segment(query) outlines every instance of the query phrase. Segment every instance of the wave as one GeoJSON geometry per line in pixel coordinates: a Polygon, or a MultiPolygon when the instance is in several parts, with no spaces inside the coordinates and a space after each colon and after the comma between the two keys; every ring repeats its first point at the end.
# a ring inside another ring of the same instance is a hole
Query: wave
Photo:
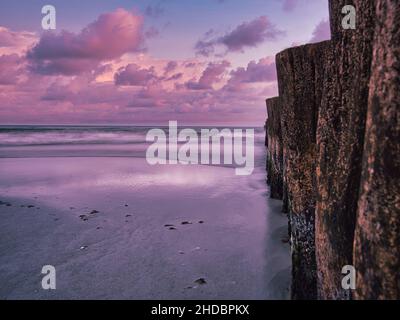
{"type": "Polygon", "coordinates": [[[90,144],[130,144],[141,143],[145,141],[145,133],[141,133],[125,131],[99,131],[98,129],[94,130],[70,130],[45,130],[39,131],[35,130],[29,131],[25,130],[9,132],[0,132],[0,146],[12,146],[57,145],[67,145],[90,144]]]}
{"type": "MultiPolygon", "coordinates": [[[[47,146],[66,145],[94,145],[99,144],[118,145],[146,143],[146,133],[155,127],[101,127],[65,126],[55,127],[19,126],[15,127],[9,126],[2,126],[0,129],[0,147],[27,146],[47,146]]],[[[259,138],[263,139],[263,131],[256,127],[256,139],[259,138]]],[[[159,127],[167,132],[168,132],[168,127],[159,127]]],[[[193,128],[200,134],[201,128],[193,128]]]]}

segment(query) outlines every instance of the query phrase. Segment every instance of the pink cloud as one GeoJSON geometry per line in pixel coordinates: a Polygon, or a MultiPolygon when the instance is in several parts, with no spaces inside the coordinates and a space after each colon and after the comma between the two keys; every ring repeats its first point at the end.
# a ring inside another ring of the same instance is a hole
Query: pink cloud
{"type": "Polygon", "coordinates": [[[173,71],[178,67],[178,63],[175,61],[169,61],[164,70],[165,74],[167,74],[173,71]]]}
{"type": "Polygon", "coordinates": [[[86,73],[73,78],[55,77],[36,75],[26,83],[18,84],[18,90],[12,89],[13,86],[2,86],[7,94],[2,99],[2,108],[0,108],[0,117],[3,122],[40,123],[161,123],[173,119],[185,122],[228,122],[236,120],[242,123],[247,120],[262,119],[265,115],[265,110],[261,107],[266,96],[271,95],[268,86],[257,89],[245,84],[238,90],[232,91],[224,87],[212,90],[190,90],[183,86],[173,89],[166,89],[160,82],[152,82],[147,85],[133,88],[116,86],[113,82],[97,83],[86,73]]]}
{"type": "Polygon", "coordinates": [[[8,85],[17,84],[19,76],[23,73],[22,65],[24,62],[22,58],[16,54],[12,54],[8,55],[0,55],[0,85],[8,85]]]}
{"type": "Polygon", "coordinates": [[[312,43],[328,40],[331,38],[330,24],[327,18],[326,20],[322,20],[314,29],[312,37],[310,41],[312,43]]]}
{"type": "Polygon", "coordinates": [[[246,68],[241,67],[231,72],[231,77],[230,81],[233,82],[248,83],[265,82],[269,82],[276,81],[277,77],[276,71],[276,67],[274,59],[270,57],[266,57],[259,60],[258,62],[254,61],[249,62],[246,68]]]}
{"type": "Polygon", "coordinates": [[[125,67],[120,69],[114,76],[116,86],[117,85],[142,86],[148,85],[152,81],[157,80],[157,77],[155,73],[154,66],[147,69],[141,67],[135,64],[130,64],[125,67]]]}
{"type": "Polygon", "coordinates": [[[82,122],[103,123],[155,122],[166,121],[172,118],[181,121],[191,119],[195,122],[229,121],[235,117],[242,122],[247,118],[261,119],[265,110],[259,107],[263,103],[269,84],[259,83],[253,86],[253,82],[266,82],[273,77],[270,72],[273,61],[266,59],[250,62],[246,67],[237,69],[229,73],[231,64],[226,60],[208,63],[194,59],[180,61],[155,59],[143,54],[133,56],[127,55],[120,59],[121,50],[114,54],[108,54],[106,49],[102,54],[92,52],[82,33],[76,34],[68,34],[67,39],[61,34],[55,36],[55,41],[37,43],[35,52],[38,56],[30,56],[28,60],[22,55],[0,55],[0,83],[2,94],[0,113],[1,122],[40,123],[78,123],[82,122]],[[27,63],[33,64],[39,61],[46,72],[28,72],[27,63]],[[59,42],[64,45],[60,51],[52,50],[46,55],[38,49],[51,48],[50,44],[58,46],[59,42]],[[227,81],[238,85],[234,90],[224,85],[227,81]],[[85,45],[81,49],[74,46],[78,40],[85,45]],[[74,73],[75,77],[63,77],[74,73]],[[110,81],[114,72],[114,81],[110,81]],[[249,108],[256,111],[248,112],[249,108]],[[123,64],[127,65],[118,69],[123,64]]]}
{"type": "Polygon", "coordinates": [[[29,51],[28,57],[31,62],[33,70],[42,74],[59,74],[70,75],[92,70],[99,62],[113,59],[121,57],[124,53],[135,52],[141,49],[144,41],[143,32],[143,18],[140,16],[122,9],[117,9],[114,12],[103,14],[95,21],[82,30],[78,35],[67,31],[63,31],[59,34],[47,32],[42,36],[39,42],[33,49],[29,51]]]}
{"type": "Polygon", "coordinates": [[[25,65],[24,58],[15,55],[6,59],[3,55],[0,59],[0,75],[4,74],[6,79],[17,79],[22,71],[22,81],[18,81],[13,85],[0,85],[3,94],[0,116],[3,122],[38,123],[78,123],[82,122],[103,123],[155,122],[166,121],[172,117],[180,121],[191,119],[195,122],[227,121],[235,117],[239,120],[262,118],[265,110],[259,107],[263,102],[268,85],[253,88],[250,82],[264,79],[255,70],[273,63],[267,59],[249,63],[242,71],[228,73],[230,63],[226,60],[207,64],[204,68],[204,63],[199,61],[148,61],[144,64],[129,64],[116,72],[114,81],[99,82],[96,76],[111,71],[115,63],[97,65],[90,73],[82,73],[74,77],[68,77],[30,73],[24,73],[25,67],[17,71],[17,78],[10,77],[4,66],[25,65]],[[242,82],[234,91],[226,86],[216,86],[223,83],[230,77],[242,82]],[[196,68],[186,68],[187,63],[194,63],[196,68]],[[177,81],[176,86],[168,85],[168,81],[177,81]],[[249,107],[256,111],[249,116],[249,107]],[[171,70],[167,76],[165,69],[171,70]]]}
{"type": "Polygon", "coordinates": [[[223,60],[225,61],[214,63],[210,63],[207,67],[203,72],[198,82],[193,80],[186,83],[186,88],[193,90],[208,90],[213,88],[212,85],[221,81],[221,77],[225,72],[230,65],[229,61],[223,60]]]}
{"type": "Polygon", "coordinates": [[[266,16],[262,16],[252,21],[243,23],[231,32],[220,38],[220,42],[226,45],[229,51],[241,51],[245,47],[254,47],[260,44],[266,40],[275,40],[284,33],[277,29],[269,20],[266,16]]]}
{"type": "Polygon", "coordinates": [[[194,62],[189,62],[184,66],[187,68],[192,68],[196,66],[196,63],[194,62]]]}
{"type": "Polygon", "coordinates": [[[71,100],[71,98],[74,94],[67,86],[63,86],[59,84],[55,83],[52,83],[47,89],[45,93],[41,98],[42,101],[60,101],[71,100]]]}
{"type": "Polygon", "coordinates": [[[209,40],[201,40],[197,42],[195,49],[197,54],[205,56],[209,56],[215,52],[215,46],[221,45],[225,48],[227,52],[238,52],[242,51],[246,48],[255,47],[268,40],[275,40],[283,36],[285,33],[275,27],[266,16],[261,16],[251,21],[242,23],[233,30],[223,36],[209,40]]]}
{"type": "Polygon", "coordinates": [[[166,81],[175,81],[181,79],[183,77],[183,73],[177,73],[167,78],[166,81]]]}
{"type": "Polygon", "coordinates": [[[5,27],[0,26],[0,48],[3,47],[19,47],[17,46],[28,44],[35,40],[36,38],[35,34],[31,32],[26,32],[24,31],[20,32],[16,32],[12,31],[5,27]]]}

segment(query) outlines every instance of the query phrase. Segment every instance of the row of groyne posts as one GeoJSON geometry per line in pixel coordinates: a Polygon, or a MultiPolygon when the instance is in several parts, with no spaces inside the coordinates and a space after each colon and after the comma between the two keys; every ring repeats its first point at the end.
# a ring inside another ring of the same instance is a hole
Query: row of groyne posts
{"type": "Polygon", "coordinates": [[[267,169],[272,198],[283,199],[283,212],[288,214],[292,262],[292,278],[291,295],[293,299],[400,299],[400,189],[399,185],[400,165],[400,127],[399,123],[400,107],[400,0],[331,0],[329,4],[332,40],[288,49],[276,55],[279,92],[279,97],[267,99],[268,118],[266,123],[267,169]],[[349,4],[356,8],[356,29],[344,29],[342,25],[342,7],[349,4]]]}

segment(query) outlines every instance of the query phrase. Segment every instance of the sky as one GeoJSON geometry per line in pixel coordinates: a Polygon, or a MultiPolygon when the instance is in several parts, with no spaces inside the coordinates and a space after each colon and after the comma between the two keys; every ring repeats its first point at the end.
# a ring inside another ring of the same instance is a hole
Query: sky
{"type": "Polygon", "coordinates": [[[328,0],[84,0],[46,0],[2,0],[0,6],[0,124],[98,124],[165,125],[171,120],[183,125],[249,125],[262,126],[266,117],[265,99],[277,95],[275,56],[280,50],[299,45],[330,39],[328,0]],[[46,4],[56,8],[56,30],[42,30],[42,8],[46,4]]]}

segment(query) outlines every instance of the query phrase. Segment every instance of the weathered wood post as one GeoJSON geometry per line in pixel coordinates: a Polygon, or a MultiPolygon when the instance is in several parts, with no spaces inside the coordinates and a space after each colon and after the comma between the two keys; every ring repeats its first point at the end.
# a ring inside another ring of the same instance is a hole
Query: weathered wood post
{"type": "Polygon", "coordinates": [[[371,80],[369,86],[369,95],[365,142],[360,198],[358,204],[358,214],[355,238],[354,255],[355,267],[357,272],[356,291],[355,298],[360,299],[400,299],[400,122],[400,0],[376,0],[376,18],[377,22],[373,41],[374,49],[371,80]]]}
{"type": "Polygon", "coordinates": [[[317,176],[316,235],[316,253],[318,269],[318,285],[319,299],[351,299],[351,291],[343,289],[341,285],[342,276],[341,272],[344,265],[353,265],[353,244],[360,179],[365,127],[368,99],[368,85],[370,77],[372,54],[372,43],[374,20],[374,0],[330,0],[331,33],[332,37],[327,55],[323,97],[320,110],[317,134],[318,155],[317,176]],[[344,29],[342,25],[343,18],[342,9],[345,5],[353,5],[356,9],[356,30],[344,29]]]}
{"type": "Polygon", "coordinates": [[[281,109],[281,121],[284,150],[285,181],[287,185],[288,205],[290,221],[292,260],[293,265],[292,274],[292,299],[315,299],[317,294],[314,224],[316,191],[315,180],[315,166],[317,157],[316,150],[316,131],[319,107],[322,95],[322,84],[324,76],[324,61],[325,53],[328,43],[323,42],[318,44],[312,44],[289,49],[277,54],[276,61],[278,73],[279,90],[281,109]]]}

